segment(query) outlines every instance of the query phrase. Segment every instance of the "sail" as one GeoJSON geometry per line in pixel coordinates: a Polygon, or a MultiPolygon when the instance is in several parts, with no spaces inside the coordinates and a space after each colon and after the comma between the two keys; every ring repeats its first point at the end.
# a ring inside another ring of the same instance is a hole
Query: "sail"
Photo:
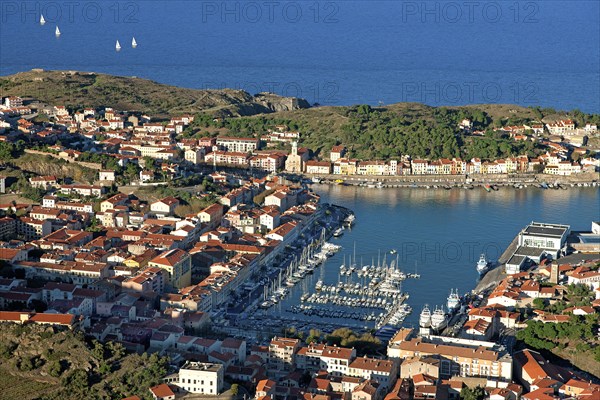
{"type": "Polygon", "coordinates": [[[136,48],[137,47],[137,43],[135,37],[133,37],[132,40],[132,44],[131,44],[133,48],[136,48]]]}
{"type": "Polygon", "coordinates": [[[57,26],[55,30],[55,34],[56,36],[60,36],[61,34],[59,27],[57,26]]]}
{"type": "Polygon", "coordinates": [[[118,40],[116,42],[116,49],[117,51],[121,50],[121,46],[118,40]]]}
{"type": "Polygon", "coordinates": [[[40,21],[39,21],[41,25],[44,25],[46,22],[44,16],[42,15],[44,14],[40,15],[40,21]]]}

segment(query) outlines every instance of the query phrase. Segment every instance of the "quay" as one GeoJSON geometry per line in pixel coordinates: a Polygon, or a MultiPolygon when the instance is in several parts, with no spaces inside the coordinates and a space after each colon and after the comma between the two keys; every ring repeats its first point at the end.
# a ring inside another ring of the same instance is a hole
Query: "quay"
{"type": "Polygon", "coordinates": [[[332,184],[378,188],[411,188],[444,189],[448,190],[453,188],[470,189],[477,187],[494,186],[521,189],[525,188],[564,189],[579,187],[596,187],[600,184],[597,173],[584,173],[567,176],[561,176],[545,174],[532,174],[484,174],[462,175],[399,175],[395,176],[377,175],[337,175],[333,174],[325,175],[304,175],[307,180],[324,184],[332,184]]]}
{"type": "MultiPolygon", "coordinates": [[[[519,239],[519,234],[517,234],[510,243],[498,259],[491,270],[488,271],[480,280],[471,293],[473,296],[473,305],[478,306],[485,301],[493,289],[507,276],[505,270],[505,265],[518,247],[519,239]]],[[[442,335],[447,336],[456,336],[460,331],[468,318],[467,312],[463,313],[456,312],[450,319],[446,328],[442,331],[442,335]]]]}

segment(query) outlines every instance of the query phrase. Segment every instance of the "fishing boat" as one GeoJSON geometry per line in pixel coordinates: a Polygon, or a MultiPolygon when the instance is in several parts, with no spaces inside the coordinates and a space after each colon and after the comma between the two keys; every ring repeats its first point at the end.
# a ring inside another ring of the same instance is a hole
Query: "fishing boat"
{"type": "Polygon", "coordinates": [[[138,45],[136,41],[135,37],[132,38],[132,42],[131,44],[132,48],[136,48],[138,45]]]}
{"type": "Polygon", "coordinates": [[[40,16],[40,20],[39,21],[40,25],[43,25],[41,26],[45,25],[46,22],[44,17],[42,13],[40,16]]]}
{"type": "Polygon", "coordinates": [[[55,36],[58,37],[61,35],[61,32],[58,26],[56,26],[55,32],[55,36]]]}
{"type": "Polygon", "coordinates": [[[426,304],[423,309],[420,315],[419,319],[419,323],[420,327],[424,328],[428,328],[431,327],[431,322],[432,324],[431,316],[432,318],[431,312],[427,304],[426,304]]]}
{"type": "Polygon", "coordinates": [[[480,275],[480,276],[484,275],[488,268],[489,263],[488,262],[486,259],[485,254],[481,254],[481,255],[476,267],[477,271],[480,275]]]}
{"type": "Polygon", "coordinates": [[[460,299],[457,288],[454,292],[451,288],[450,294],[447,299],[447,307],[449,311],[452,311],[456,309],[460,304],[460,299]]]}
{"type": "Polygon", "coordinates": [[[431,328],[435,331],[439,332],[446,328],[448,324],[448,318],[443,309],[443,307],[441,308],[436,307],[436,308],[431,316],[431,328]]]}
{"type": "Polygon", "coordinates": [[[117,52],[121,50],[121,46],[118,40],[116,41],[116,45],[115,47],[117,52]]]}
{"type": "Polygon", "coordinates": [[[343,235],[343,228],[339,227],[341,228],[336,229],[333,233],[334,238],[335,237],[339,237],[343,235]]]}

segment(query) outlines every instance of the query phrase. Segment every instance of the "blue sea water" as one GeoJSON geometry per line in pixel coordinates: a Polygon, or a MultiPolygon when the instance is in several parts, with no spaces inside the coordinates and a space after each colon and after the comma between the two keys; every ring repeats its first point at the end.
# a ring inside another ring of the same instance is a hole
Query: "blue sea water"
{"type": "Polygon", "coordinates": [[[305,98],[310,102],[326,105],[371,104],[413,101],[430,104],[513,103],[600,112],[600,1],[408,1],[404,0],[342,1],[262,1],[178,1],[150,0],[128,1],[21,1],[3,0],[0,4],[0,76],[34,68],[94,71],[120,75],[143,77],[170,84],[195,88],[241,88],[253,93],[268,91],[305,98]],[[134,35],[140,46],[134,50],[128,45],[134,35]],[[117,53],[114,46],[118,38],[124,49],[117,53]],[[60,39],[53,36],[56,24],[62,32],[60,39]],[[48,22],[42,27],[38,22],[41,12],[48,22]]]}

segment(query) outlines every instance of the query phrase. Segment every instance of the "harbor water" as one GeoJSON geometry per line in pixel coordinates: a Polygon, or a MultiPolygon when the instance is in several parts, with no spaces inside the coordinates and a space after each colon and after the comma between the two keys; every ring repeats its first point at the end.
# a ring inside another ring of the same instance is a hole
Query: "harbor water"
{"type": "MultiPolygon", "coordinates": [[[[420,279],[408,278],[402,282],[402,291],[410,295],[406,303],[412,307],[412,313],[404,321],[404,326],[417,326],[420,311],[426,303],[433,310],[437,306],[444,306],[451,289],[457,289],[461,295],[474,289],[479,278],[476,268],[480,255],[485,254],[488,260],[495,261],[521,229],[531,221],[567,224],[575,231],[590,231],[592,221],[600,220],[600,190],[596,188],[570,188],[566,190],[543,190],[539,188],[515,189],[506,187],[490,193],[481,188],[444,190],[410,189],[383,189],[330,185],[314,185],[313,189],[322,196],[322,201],[343,206],[355,211],[356,221],[351,229],[345,229],[343,235],[329,239],[332,243],[343,245],[342,249],[293,288],[285,299],[267,311],[270,315],[308,321],[329,322],[333,325],[344,325],[363,328],[375,326],[375,322],[353,319],[307,316],[301,313],[292,313],[290,309],[301,304],[301,298],[304,293],[316,293],[315,286],[321,278],[325,285],[337,285],[339,281],[346,282],[350,277],[340,275],[340,264],[348,264],[355,256],[357,266],[382,263],[385,255],[388,264],[397,259],[401,270],[408,274],[418,273],[420,279]]],[[[362,309],[329,304],[316,306],[351,312],[361,311],[372,313],[372,309],[362,309]]],[[[354,273],[351,277],[353,282],[361,282],[354,273]]]]}

